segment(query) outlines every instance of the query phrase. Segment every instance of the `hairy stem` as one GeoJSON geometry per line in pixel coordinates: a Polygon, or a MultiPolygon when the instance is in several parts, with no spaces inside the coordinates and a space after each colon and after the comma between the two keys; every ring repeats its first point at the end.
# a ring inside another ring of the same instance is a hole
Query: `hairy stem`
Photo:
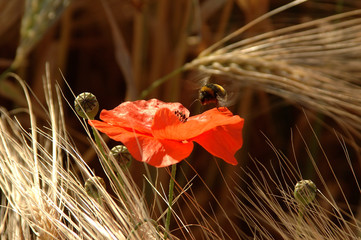
{"type": "Polygon", "coordinates": [[[165,229],[166,230],[164,235],[164,239],[167,239],[171,218],[172,209],[173,195],[174,186],[176,171],[176,164],[173,164],[172,166],[170,182],[169,183],[169,189],[168,206],[168,210],[166,218],[165,229]]]}

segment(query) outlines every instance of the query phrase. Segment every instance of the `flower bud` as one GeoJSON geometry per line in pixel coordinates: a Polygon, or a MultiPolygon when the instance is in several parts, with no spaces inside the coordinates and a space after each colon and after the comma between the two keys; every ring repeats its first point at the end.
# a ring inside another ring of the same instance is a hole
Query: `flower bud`
{"type": "Polygon", "coordinates": [[[316,196],[317,188],[315,184],[310,180],[302,180],[298,182],[297,182],[295,186],[294,192],[294,196],[297,201],[298,202],[303,205],[305,205],[305,206],[309,204],[314,200],[316,196]]]}
{"type": "Polygon", "coordinates": [[[132,160],[132,157],[127,148],[123,145],[117,145],[111,149],[111,153],[112,155],[115,159],[121,166],[125,166],[129,164],[132,160]]]}
{"type": "Polygon", "coordinates": [[[98,188],[99,188],[99,184],[105,188],[106,188],[105,182],[104,181],[101,177],[95,176],[96,177],[91,177],[86,181],[84,186],[87,193],[90,196],[97,200],[99,200],[101,197],[101,193],[98,188]]]}
{"type": "Polygon", "coordinates": [[[74,102],[74,104],[75,110],[80,117],[88,119],[94,119],[99,110],[99,104],[95,96],[91,93],[87,92],[83,92],[77,96],[74,102]]]}

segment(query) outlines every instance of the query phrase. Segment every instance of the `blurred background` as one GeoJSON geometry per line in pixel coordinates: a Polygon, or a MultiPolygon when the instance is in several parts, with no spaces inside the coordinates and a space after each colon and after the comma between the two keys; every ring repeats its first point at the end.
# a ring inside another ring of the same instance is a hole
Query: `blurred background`
{"type": "MultiPolygon", "coordinates": [[[[96,95],[102,109],[112,109],[124,101],[140,99],[140,94],[156,81],[194,59],[206,48],[260,16],[291,1],[285,0],[208,0],[201,1],[183,0],[176,1],[160,0],[90,0],[54,1],[0,0],[0,74],[0,105],[9,110],[25,107],[22,91],[14,79],[4,76],[7,71],[15,72],[27,83],[40,103],[45,105],[43,78],[45,71],[45,63],[49,63],[51,79],[54,85],[58,85],[64,94],[64,108],[69,134],[86,161],[98,175],[104,176],[97,158],[81,125],[66,101],[72,105],[74,98],[70,89],[76,94],[87,91],[96,95]]],[[[345,151],[335,133],[346,134],[331,117],[322,115],[318,111],[263,91],[261,85],[256,88],[235,83],[231,78],[218,77],[216,81],[223,85],[229,93],[231,100],[230,110],[245,119],[244,135],[244,146],[237,154],[239,165],[234,167],[217,160],[197,145],[190,157],[179,165],[177,180],[181,188],[196,175],[192,182],[191,194],[204,211],[217,218],[219,223],[231,238],[237,235],[231,226],[227,227],[229,218],[244,232],[251,236],[252,232],[239,214],[234,211],[234,197],[230,192],[237,194],[236,188],[248,192],[250,177],[247,173],[252,173],[257,178],[272,179],[283,171],[274,149],[281,151],[302,176],[285,178],[284,186],[269,182],[270,192],[294,185],[297,178],[312,179],[322,191],[322,180],[326,182],[332,196],[342,209],[348,202],[355,215],[359,215],[360,195],[357,184],[350,170],[351,165],[356,175],[360,174],[360,163],[357,136],[351,145],[346,144],[350,159],[348,164],[345,155],[345,151]],[[310,160],[311,154],[322,174],[321,180],[310,160]],[[344,191],[347,201],[341,196],[335,175],[344,191]],[[259,169],[259,163],[269,170],[269,176],[259,169]],[[274,145],[276,149],[269,147],[268,140],[274,145]],[[330,171],[329,162],[335,172],[330,171]]],[[[261,22],[239,35],[233,41],[242,40],[270,31],[361,8],[361,1],[349,0],[312,0],[286,10],[261,22]]],[[[205,76],[196,71],[184,71],[172,77],[149,93],[145,98],[157,98],[163,101],[176,101],[191,109],[191,114],[198,114],[204,110],[198,102],[192,103],[197,98],[199,89],[205,76]]],[[[129,170],[151,206],[154,197],[143,177],[145,171],[144,164],[134,161],[129,170]]],[[[177,208],[182,209],[182,219],[191,224],[198,217],[186,196],[178,200],[177,208]]],[[[168,187],[169,170],[150,168],[151,175],[158,177],[157,186],[168,187]]],[[[39,105],[37,109],[39,122],[45,118],[39,105]]],[[[152,214],[159,217],[159,210],[154,207],[152,214]]],[[[107,139],[110,148],[118,144],[107,139]]],[[[26,125],[27,117],[19,118],[26,125]]],[[[241,201],[248,202],[241,196],[236,196],[241,201]]],[[[355,65],[356,73],[360,65],[355,65]]],[[[209,220],[210,225],[217,223],[209,220]]]]}

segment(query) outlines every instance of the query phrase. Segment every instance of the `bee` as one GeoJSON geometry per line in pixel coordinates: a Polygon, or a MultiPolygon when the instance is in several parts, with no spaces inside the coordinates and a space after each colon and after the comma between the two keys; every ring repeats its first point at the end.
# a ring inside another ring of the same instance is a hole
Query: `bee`
{"type": "Polygon", "coordinates": [[[211,103],[215,104],[217,108],[221,105],[226,102],[227,98],[227,92],[221,85],[212,83],[206,83],[205,85],[200,88],[198,100],[200,101],[202,105],[206,105],[211,103]]]}

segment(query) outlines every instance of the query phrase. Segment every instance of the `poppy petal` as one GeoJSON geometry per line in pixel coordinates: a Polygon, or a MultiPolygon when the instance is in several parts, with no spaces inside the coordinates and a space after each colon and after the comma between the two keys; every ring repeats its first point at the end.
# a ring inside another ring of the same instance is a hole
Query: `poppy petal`
{"type": "Polygon", "coordinates": [[[130,132],[127,132],[122,134],[112,136],[108,135],[114,140],[122,142],[128,149],[129,153],[138,161],[145,162],[150,165],[157,167],[165,167],[170,165],[175,164],[183,160],[190,155],[193,149],[193,142],[188,142],[184,143],[176,141],[157,139],[151,136],[144,135],[140,134],[134,134],[130,132]]]}
{"type": "Polygon", "coordinates": [[[150,100],[140,100],[132,102],[124,102],[112,110],[103,110],[100,115],[100,119],[112,125],[121,127],[134,129],[141,132],[149,133],[150,131],[154,116],[157,110],[161,108],[167,108],[174,112],[175,111],[188,112],[188,117],[189,112],[182,104],[178,103],[166,103],[156,99],[152,99],[150,100]]]}
{"type": "Polygon", "coordinates": [[[176,117],[174,113],[169,111],[165,109],[159,109],[155,114],[153,123],[152,128],[152,134],[159,138],[176,140],[180,141],[194,138],[210,130],[219,126],[223,126],[227,125],[243,123],[244,120],[238,116],[233,114],[226,108],[222,108],[222,112],[215,108],[195,116],[189,117],[186,122],[182,122],[176,117]]]}
{"type": "Polygon", "coordinates": [[[143,153],[145,152],[149,152],[152,154],[148,156],[143,156],[143,161],[147,163],[156,167],[164,167],[172,165],[177,163],[183,160],[188,157],[191,153],[193,149],[193,142],[181,142],[163,139],[156,139],[146,139],[151,141],[146,144],[147,149],[143,149],[143,153]]]}
{"type": "Polygon", "coordinates": [[[161,139],[169,139],[181,141],[187,139],[178,136],[180,127],[179,125],[184,124],[184,123],[180,121],[178,117],[171,110],[166,108],[163,108],[158,110],[155,114],[152,127],[152,133],[154,137],[161,139]]]}
{"type": "Polygon", "coordinates": [[[243,121],[238,124],[223,126],[218,127],[202,134],[192,140],[196,142],[202,146],[206,150],[213,155],[222,159],[228,163],[233,165],[237,165],[237,161],[233,155],[242,147],[243,142],[242,135],[243,121]]]}
{"type": "Polygon", "coordinates": [[[122,142],[128,149],[129,152],[136,160],[144,162],[156,167],[165,167],[179,162],[189,156],[193,149],[193,142],[182,142],[164,139],[159,139],[152,137],[154,136],[134,132],[120,127],[115,127],[106,123],[94,120],[90,121],[90,124],[100,131],[108,135],[111,139],[122,142]]]}

